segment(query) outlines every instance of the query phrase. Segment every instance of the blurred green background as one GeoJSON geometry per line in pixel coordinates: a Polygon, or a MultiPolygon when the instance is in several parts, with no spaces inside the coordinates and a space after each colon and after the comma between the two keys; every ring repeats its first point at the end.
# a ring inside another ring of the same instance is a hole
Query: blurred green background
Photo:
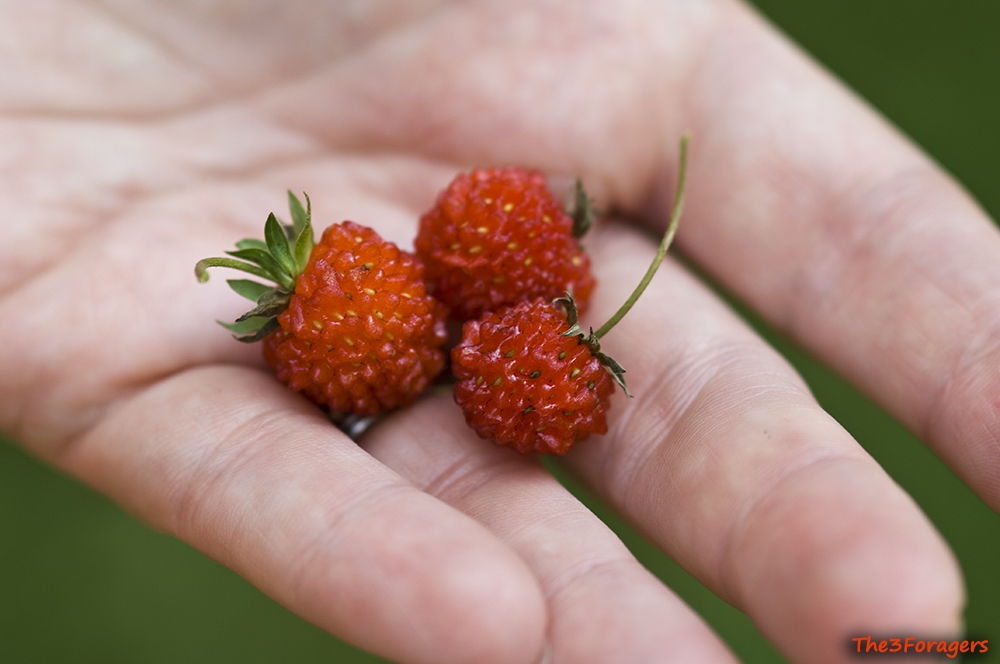
{"type": "MultiPolygon", "coordinates": [[[[146,528],[91,491],[50,471],[5,441],[0,441],[0,663],[137,663],[377,662],[383,661],[354,650],[275,605],[240,578],[181,543],[146,528]]],[[[1000,4],[994,0],[846,0],[821,2],[758,0],[758,8],[893,121],[969,188],[995,219],[1000,215],[1000,47],[1000,4]]],[[[800,369],[821,402],[915,498],[957,552],[968,583],[967,625],[971,634],[1000,641],[1000,516],[992,512],[897,423],[781,338],[751,319],[800,369]]],[[[708,619],[746,662],[782,662],[743,616],[727,606],[595,504],[639,557],[708,619]]],[[[996,648],[980,661],[999,661],[996,648]]]]}

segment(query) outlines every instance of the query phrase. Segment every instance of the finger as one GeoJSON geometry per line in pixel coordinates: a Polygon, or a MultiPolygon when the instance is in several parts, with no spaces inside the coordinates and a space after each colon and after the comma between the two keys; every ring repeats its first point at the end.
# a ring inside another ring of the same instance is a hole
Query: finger
{"type": "MultiPolygon", "coordinates": [[[[630,314],[602,339],[603,350],[623,364],[634,400],[617,394],[609,414],[610,433],[580,442],[567,457],[573,469],[647,535],[713,591],[748,614],[766,635],[795,662],[848,662],[845,642],[856,630],[952,635],[957,628],[963,601],[961,575],[946,545],[917,507],[841,427],[820,409],[794,371],[703,287],[675,265],[667,261],[630,314]]],[[[591,326],[605,320],[641,279],[644,262],[653,256],[652,242],[611,226],[589,242],[600,285],[592,302],[591,326]]]]}
{"type": "Polygon", "coordinates": [[[739,16],[717,35],[691,92],[690,122],[699,138],[693,146],[689,218],[681,243],[686,252],[780,328],[834,366],[930,444],[995,509],[1000,509],[1000,403],[994,397],[1000,385],[1000,235],[981,209],[930,160],[755,18],[739,16]]]}
{"type": "Polygon", "coordinates": [[[551,661],[578,664],[612,662],[734,662],[732,656],[705,624],[686,605],[640,565],[611,530],[560,485],[536,459],[524,457],[476,437],[466,425],[458,408],[449,395],[428,399],[372,429],[362,443],[368,451],[422,489],[452,505],[481,522],[524,559],[540,583],[549,610],[548,648],[551,661]]]}
{"type": "Polygon", "coordinates": [[[59,464],[104,492],[145,521],[184,540],[244,576],[272,598],[308,620],[358,646],[400,662],[499,662],[523,664],[535,661],[541,649],[546,609],[532,575],[514,554],[474,521],[411,486],[351,443],[312,407],[265,374],[248,368],[212,367],[188,370],[144,391],[123,403],[65,451],[59,464]]]}

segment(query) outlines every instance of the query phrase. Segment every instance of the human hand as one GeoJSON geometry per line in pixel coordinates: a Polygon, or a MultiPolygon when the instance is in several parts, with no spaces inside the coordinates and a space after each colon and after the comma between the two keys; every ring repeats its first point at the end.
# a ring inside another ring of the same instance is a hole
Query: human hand
{"type": "MultiPolygon", "coordinates": [[[[727,661],[720,645],[690,612],[638,566],[610,533],[535,464],[474,440],[447,399],[429,399],[372,429],[359,449],[260,371],[257,352],[237,345],[212,323],[243,304],[223,288],[194,287],[190,265],[257,231],[265,211],[282,209],[284,188],[309,191],[319,222],[354,218],[407,245],[415,217],[452,173],[467,164],[516,162],[583,177],[603,204],[655,226],[666,219],[677,135],[694,130],[689,203],[678,244],[695,262],[863,386],[914,429],[931,410],[923,396],[946,375],[951,355],[988,343],[994,231],[974,206],[894,135],[730,4],[665,5],[590,17],[571,5],[515,12],[510,4],[412,8],[415,16],[322,17],[336,8],[282,3],[283,18],[228,26],[222,14],[179,16],[173,8],[131,4],[118,17],[156,37],[124,44],[108,34],[65,81],[24,65],[24,88],[6,102],[13,149],[5,205],[12,240],[3,247],[4,326],[0,348],[0,422],[34,452],[97,486],[141,517],[231,566],[281,602],[326,629],[402,661],[531,661],[546,636],[557,659],[579,648],[597,660],[638,661],[644,652],[672,653],[681,661],[727,661]],[[956,220],[941,231],[914,206],[924,199],[956,220]],[[534,32],[539,25],[560,25],[558,40],[534,32]],[[977,335],[950,336],[956,317],[977,335]],[[134,71],[120,70],[120,53],[129,53],[134,71]],[[942,330],[944,306],[958,306],[942,330]]],[[[800,661],[835,661],[846,629],[907,627],[938,633],[957,621],[961,582],[944,545],[909,500],[814,402],[788,367],[679,266],[669,262],[635,311],[607,339],[607,348],[627,366],[635,400],[615,402],[609,436],[587,440],[567,460],[573,470],[707,585],[745,611],[789,655],[800,661]]],[[[978,398],[989,371],[970,362],[932,416],[925,437],[996,508],[996,465],[988,450],[989,405],[978,398]]],[[[609,223],[588,241],[601,283],[591,318],[603,319],[633,286],[653,244],[623,224],[609,223]]],[[[97,27],[109,14],[63,17],[97,27]]]]}

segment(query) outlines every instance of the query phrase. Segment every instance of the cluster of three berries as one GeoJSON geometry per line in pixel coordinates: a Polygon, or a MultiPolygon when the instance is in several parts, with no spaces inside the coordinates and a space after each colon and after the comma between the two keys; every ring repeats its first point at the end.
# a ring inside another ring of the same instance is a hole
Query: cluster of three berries
{"type": "Polygon", "coordinates": [[[256,303],[253,308],[227,327],[242,341],[263,341],[265,359],[282,382],[334,413],[370,416],[408,405],[430,386],[445,365],[446,318],[463,321],[462,339],[451,351],[455,399],[475,432],[518,451],[562,454],[588,434],[607,432],[605,414],[616,380],[623,388],[622,368],[600,351],[597,333],[584,334],[577,324],[577,310],[584,308],[595,285],[588,257],[578,242],[592,219],[588,202],[578,185],[571,214],[554,198],[540,173],[519,168],[500,168],[461,174],[440,194],[434,207],[421,217],[413,255],[382,239],[374,230],[348,221],[328,227],[317,244],[313,239],[311,205],[288,193],[292,224],[282,225],[272,213],[265,224],[265,240],[242,240],[226,258],[206,258],[195,267],[199,280],[207,280],[207,267],[231,267],[271,281],[273,285],[242,279],[228,281],[235,291],[256,303]]]}

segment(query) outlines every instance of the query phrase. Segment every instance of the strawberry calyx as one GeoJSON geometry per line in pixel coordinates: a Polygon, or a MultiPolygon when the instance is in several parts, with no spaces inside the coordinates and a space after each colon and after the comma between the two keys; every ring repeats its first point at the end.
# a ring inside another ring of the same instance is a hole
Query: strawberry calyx
{"type": "Polygon", "coordinates": [[[254,238],[244,239],[236,243],[236,250],[224,252],[230,257],[216,257],[203,259],[195,265],[195,274],[200,283],[209,280],[208,267],[222,267],[239,270],[272,282],[271,285],[248,279],[232,279],[226,281],[236,293],[254,302],[255,306],[231,323],[216,321],[230,331],[237,340],[248,343],[261,340],[280,326],[276,317],[287,308],[299,274],[305,270],[315,243],[311,219],[311,201],[305,193],[306,206],[289,190],[288,199],[292,224],[282,224],[273,213],[269,214],[264,226],[264,241],[254,238]]]}
{"type": "MultiPolygon", "coordinates": [[[[576,304],[571,293],[566,292],[564,296],[553,300],[554,306],[561,306],[566,313],[569,329],[560,336],[577,336],[580,343],[586,345],[628,397],[632,398],[624,379],[625,369],[620,363],[601,351],[600,340],[608,332],[629,312],[651,281],[663,260],[676,234],[684,203],[687,165],[687,149],[689,138],[686,134],[680,140],[678,175],[675,198],[667,228],[661,240],[653,260],[637,286],[626,300],[619,308],[596,332],[591,327],[586,334],[579,323],[576,304]]],[[[577,195],[586,199],[578,180],[577,195]]]]}
{"type": "Polygon", "coordinates": [[[580,343],[588,347],[592,354],[609,373],[613,379],[623,390],[628,397],[633,397],[624,381],[625,368],[613,358],[601,351],[600,338],[594,331],[592,326],[586,334],[579,323],[576,303],[571,293],[566,292],[564,296],[553,300],[553,305],[562,308],[566,314],[567,322],[571,327],[560,335],[568,337],[577,336],[580,343]]]}

